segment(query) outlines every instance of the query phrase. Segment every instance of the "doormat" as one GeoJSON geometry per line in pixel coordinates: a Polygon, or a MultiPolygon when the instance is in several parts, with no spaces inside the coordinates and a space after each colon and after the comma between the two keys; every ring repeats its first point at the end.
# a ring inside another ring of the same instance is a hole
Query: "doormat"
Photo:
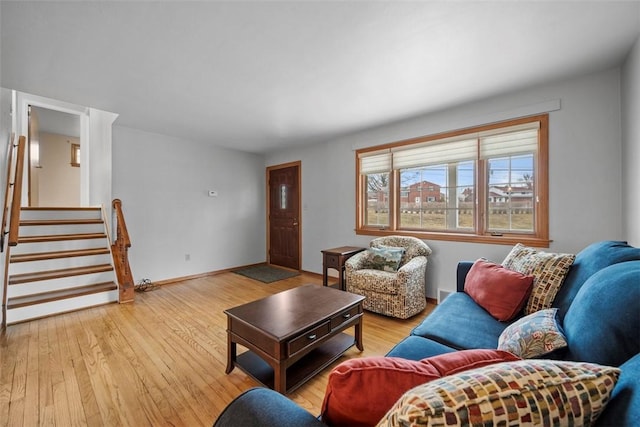
{"type": "Polygon", "coordinates": [[[270,283],[281,280],[297,276],[300,274],[294,271],[291,271],[268,265],[257,265],[234,270],[231,272],[265,283],[270,283]]]}

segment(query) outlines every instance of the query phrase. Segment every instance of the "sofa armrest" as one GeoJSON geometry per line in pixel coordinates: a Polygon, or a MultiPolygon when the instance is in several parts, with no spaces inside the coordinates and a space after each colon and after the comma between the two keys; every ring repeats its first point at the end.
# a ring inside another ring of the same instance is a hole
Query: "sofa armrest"
{"type": "Polygon", "coordinates": [[[264,388],[253,388],[246,391],[234,399],[223,411],[213,425],[215,427],[270,427],[274,426],[291,427],[321,427],[325,425],[315,417],[286,397],[270,389],[264,388]]]}
{"type": "Polygon", "coordinates": [[[464,287],[466,276],[470,269],[474,263],[469,261],[460,261],[457,266],[457,286],[456,288],[457,292],[464,292],[464,287]]]}

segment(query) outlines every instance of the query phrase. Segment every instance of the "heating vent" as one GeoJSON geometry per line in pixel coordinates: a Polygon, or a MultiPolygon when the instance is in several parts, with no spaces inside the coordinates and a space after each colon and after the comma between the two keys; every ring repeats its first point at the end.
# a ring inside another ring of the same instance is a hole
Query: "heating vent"
{"type": "Polygon", "coordinates": [[[445,299],[452,293],[454,293],[452,291],[439,288],[438,289],[438,304],[440,304],[445,299]]]}

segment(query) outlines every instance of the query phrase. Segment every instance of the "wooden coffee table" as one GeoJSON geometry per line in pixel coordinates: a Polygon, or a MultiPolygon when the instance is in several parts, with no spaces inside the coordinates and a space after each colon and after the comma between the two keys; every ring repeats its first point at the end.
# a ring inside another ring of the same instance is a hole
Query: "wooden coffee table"
{"type": "Polygon", "coordinates": [[[329,365],[355,344],[361,352],[363,348],[362,335],[362,296],[319,285],[307,284],[252,302],[226,310],[228,325],[228,355],[226,373],[230,373],[236,366],[262,384],[283,394],[291,392],[329,365]],[[237,355],[237,344],[244,346],[249,350],[237,355]],[[355,327],[355,336],[342,332],[349,327],[355,327]]]}

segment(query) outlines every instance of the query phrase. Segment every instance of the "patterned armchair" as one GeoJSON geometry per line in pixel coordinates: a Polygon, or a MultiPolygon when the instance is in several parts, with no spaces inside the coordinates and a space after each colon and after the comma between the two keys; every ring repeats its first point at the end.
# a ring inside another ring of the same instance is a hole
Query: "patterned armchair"
{"type": "Polygon", "coordinates": [[[346,290],[366,297],[363,303],[364,308],[370,311],[389,316],[405,319],[419,313],[426,307],[425,284],[425,278],[427,258],[432,252],[428,245],[415,237],[395,236],[389,236],[373,239],[370,243],[370,248],[393,247],[401,247],[405,249],[401,259],[397,273],[370,268],[370,260],[371,254],[367,251],[360,252],[347,260],[345,264],[346,272],[346,290]]]}

